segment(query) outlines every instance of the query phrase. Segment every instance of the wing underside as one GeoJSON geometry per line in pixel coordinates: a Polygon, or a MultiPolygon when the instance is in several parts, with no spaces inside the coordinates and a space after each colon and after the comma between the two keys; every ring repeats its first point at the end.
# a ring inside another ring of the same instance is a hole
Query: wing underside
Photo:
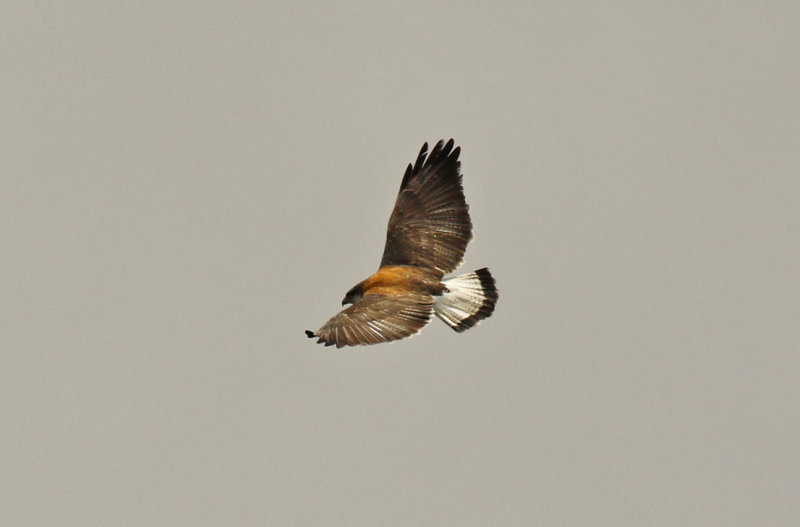
{"type": "Polygon", "coordinates": [[[427,142],[422,148],[414,165],[409,164],[403,179],[396,203],[387,227],[387,238],[381,265],[411,265],[435,269],[443,275],[453,271],[461,264],[467,244],[472,239],[472,226],[463,191],[459,158],[460,150],[451,139],[446,143],[439,141],[428,156],[427,142]]]}
{"type": "Polygon", "coordinates": [[[434,300],[432,296],[419,294],[406,296],[378,295],[367,295],[333,317],[315,333],[306,330],[307,336],[319,338],[317,342],[338,347],[360,345],[366,345],[397,340],[416,334],[430,321],[433,311],[434,300]]]}

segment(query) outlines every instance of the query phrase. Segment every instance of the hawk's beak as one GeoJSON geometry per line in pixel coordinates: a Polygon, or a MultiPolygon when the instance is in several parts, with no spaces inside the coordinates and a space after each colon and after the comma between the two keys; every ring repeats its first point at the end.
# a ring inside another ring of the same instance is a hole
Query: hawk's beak
{"type": "Polygon", "coordinates": [[[342,306],[347,305],[349,302],[349,300],[345,297],[342,301],[342,306]]]}

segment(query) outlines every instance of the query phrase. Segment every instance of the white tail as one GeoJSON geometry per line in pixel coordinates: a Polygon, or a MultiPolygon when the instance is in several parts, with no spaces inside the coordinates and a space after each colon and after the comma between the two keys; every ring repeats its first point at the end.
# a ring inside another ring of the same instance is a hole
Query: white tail
{"type": "Polygon", "coordinates": [[[445,292],[435,299],[434,312],[437,317],[459,333],[475,325],[481,320],[490,316],[494,310],[498,295],[494,279],[487,268],[483,268],[470,273],[465,274],[443,281],[446,288],[445,292]]]}

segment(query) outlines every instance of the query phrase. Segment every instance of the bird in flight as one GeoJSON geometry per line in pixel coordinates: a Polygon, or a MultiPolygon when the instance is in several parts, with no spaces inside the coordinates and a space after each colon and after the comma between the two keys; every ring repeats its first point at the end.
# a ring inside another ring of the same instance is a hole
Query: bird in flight
{"type": "Polygon", "coordinates": [[[409,164],[404,174],[394,209],[389,220],[386,243],[380,267],[376,273],[352,287],[345,295],[342,305],[352,304],[333,317],[316,332],[305,330],[306,335],[328,346],[337,347],[374,344],[402,339],[418,333],[435,315],[457,332],[462,332],[493,313],[498,297],[495,281],[487,267],[444,280],[444,275],[457,269],[462,264],[466,246],[472,238],[472,225],[463,191],[459,157],[460,147],[455,147],[451,138],[447,143],[439,141],[428,155],[428,143],[424,144],[414,164],[409,164]]]}

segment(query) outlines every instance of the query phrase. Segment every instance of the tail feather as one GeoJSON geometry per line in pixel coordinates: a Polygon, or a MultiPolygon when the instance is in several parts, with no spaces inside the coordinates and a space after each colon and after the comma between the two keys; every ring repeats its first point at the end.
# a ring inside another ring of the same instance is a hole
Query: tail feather
{"type": "Polygon", "coordinates": [[[446,288],[444,294],[436,298],[434,306],[435,315],[457,332],[461,332],[475,325],[481,320],[490,316],[494,310],[498,297],[495,281],[487,267],[443,281],[446,288]]]}

